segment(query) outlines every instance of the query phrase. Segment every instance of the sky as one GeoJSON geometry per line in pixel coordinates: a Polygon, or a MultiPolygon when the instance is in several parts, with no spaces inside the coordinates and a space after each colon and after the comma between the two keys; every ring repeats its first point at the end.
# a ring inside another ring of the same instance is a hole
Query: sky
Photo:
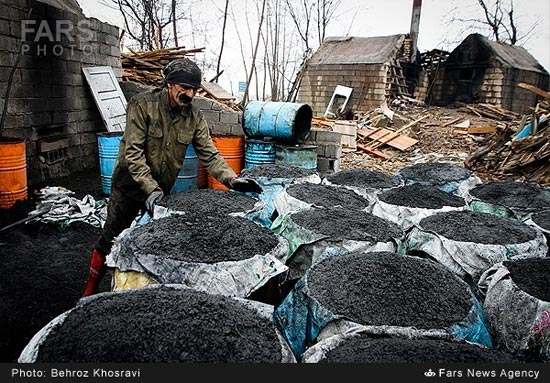
{"type": "MultiPolygon", "coordinates": [[[[327,36],[357,36],[364,37],[409,33],[413,0],[341,0],[341,4],[327,31],[327,36]]],[[[464,27],[465,24],[451,19],[459,19],[482,18],[482,12],[476,0],[422,0],[418,45],[420,52],[436,49],[451,51],[472,31],[464,27]]],[[[224,73],[220,78],[220,85],[236,94],[239,81],[246,80],[239,41],[250,42],[246,19],[251,26],[253,38],[255,41],[255,22],[257,15],[253,0],[230,0],[234,8],[235,19],[227,22],[226,44],[223,55],[222,66],[224,73]]],[[[516,21],[520,31],[535,26],[530,38],[521,44],[533,55],[546,70],[550,72],[550,0],[514,0],[516,21]]],[[[187,48],[205,46],[205,54],[212,62],[219,51],[220,42],[221,18],[224,0],[203,0],[191,10],[196,25],[205,25],[200,36],[196,33],[186,35],[185,44],[187,48]]],[[[85,14],[118,26],[123,28],[123,19],[120,13],[101,4],[100,0],[78,0],[85,14]]],[[[205,70],[205,78],[215,75],[205,70]]],[[[251,56],[252,49],[247,46],[246,53],[251,56]]]]}

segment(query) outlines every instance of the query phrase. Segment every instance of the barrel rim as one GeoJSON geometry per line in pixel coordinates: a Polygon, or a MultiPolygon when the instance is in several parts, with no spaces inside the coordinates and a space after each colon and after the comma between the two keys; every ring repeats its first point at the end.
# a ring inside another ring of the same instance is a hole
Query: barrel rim
{"type": "Polygon", "coordinates": [[[113,132],[101,132],[96,134],[98,138],[99,137],[114,137],[123,136],[124,132],[122,131],[115,131],[113,132]]]}
{"type": "Polygon", "coordinates": [[[5,145],[13,144],[24,143],[25,141],[25,139],[20,137],[10,136],[0,136],[0,145],[7,144],[5,145]]]}

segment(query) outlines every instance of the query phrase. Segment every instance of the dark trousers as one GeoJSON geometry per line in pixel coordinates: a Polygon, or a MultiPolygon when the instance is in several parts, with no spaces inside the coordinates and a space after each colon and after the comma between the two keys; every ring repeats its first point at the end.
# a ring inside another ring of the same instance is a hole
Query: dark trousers
{"type": "Polygon", "coordinates": [[[133,193],[126,193],[118,187],[112,186],[108,204],[108,209],[107,218],[100,238],[96,241],[95,248],[104,255],[108,255],[110,253],[114,238],[120,234],[124,230],[129,227],[142,209],[144,209],[144,200],[135,198],[133,193]]]}

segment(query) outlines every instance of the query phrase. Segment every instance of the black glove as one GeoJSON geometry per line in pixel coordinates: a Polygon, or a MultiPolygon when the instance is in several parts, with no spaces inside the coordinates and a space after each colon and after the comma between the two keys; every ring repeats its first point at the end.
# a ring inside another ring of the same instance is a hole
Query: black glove
{"type": "Polygon", "coordinates": [[[149,194],[145,202],[145,206],[147,211],[151,217],[153,217],[155,205],[164,197],[164,193],[160,190],[155,190],[149,194]]]}
{"type": "Polygon", "coordinates": [[[261,193],[263,190],[259,184],[253,179],[240,177],[235,177],[237,178],[232,179],[229,184],[231,189],[241,192],[245,193],[246,192],[261,193]]]}

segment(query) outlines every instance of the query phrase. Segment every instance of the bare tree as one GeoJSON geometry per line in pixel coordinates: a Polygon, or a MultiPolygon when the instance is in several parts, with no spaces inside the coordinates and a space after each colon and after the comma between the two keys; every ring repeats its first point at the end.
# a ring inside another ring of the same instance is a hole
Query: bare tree
{"type": "Polygon", "coordinates": [[[261,30],[263,22],[266,5],[267,0],[262,0],[262,7],[258,28],[257,37],[252,58],[251,69],[248,79],[247,84],[243,98],[242,103],[245,104],[247,103],[250,83],[252,76],[255,71],[255,63],[258,49],[261,35],[261,30]]]}
{"type": "Polygon", "coordinates": [[[178,37],[177,20],[177,16],[176,18],[177,13],[176,4],[176,0],[172,0],[171,4],[172,6],[172,14],[173,32],[174,44],[177,48],[178,44],[178,37]]]}
{"type": "MultiPolygon", "coordinates": [[[[173,23],[175,7],[173,7],[174,2],[170,8],[165,0],[111,0],[111,4],[115,4],[120,11],[123,17],[126,32],[133,40],[137,42],[140,48],[149,50],[166,48],[172,37],[165,33],[165,28],[173,23]]],[[[174,27],[174,33],[176,33],[175,25],[174,27]]]]}
{"type": "MultiPolygon", "coordinates": [[[[225,0],[225,6],[223,18],[223,24],[221,34],[221,43],[220,52],[218,56],[218,60],[216,70],[216,76],[220,75],[220,70],[222,54],[224,49],[225,41],[225,33],[228,14],[229,0],[225,0]]],[[[218,77],[216,77],[216,82],[218,82],[218,77]]]]}
{"type": "MultiPolygon", "coordinates": [[[[460,23],[464,25],[464,33],[471,33],[474,31],[490,34],[495,41],[502,42],[514,45],[523,44],[529,40],[535,33],[539,22],[534,21],[522,28],[519,27],[519,19],[516,13],[514,0],[476,0],[470,4],[478,9],[482,14],[466,18],[455,16],[461,11],[468,10],[468,4],[461,0],[458,5],[453,8],[449,14],[451,23],[460,23]]],[[[448,43],[455,43],[463,40],[463,32],[459,37],[448,43]]],[[[475,14],[476,10],[472,8],[469,11],[475,14]]]]}

